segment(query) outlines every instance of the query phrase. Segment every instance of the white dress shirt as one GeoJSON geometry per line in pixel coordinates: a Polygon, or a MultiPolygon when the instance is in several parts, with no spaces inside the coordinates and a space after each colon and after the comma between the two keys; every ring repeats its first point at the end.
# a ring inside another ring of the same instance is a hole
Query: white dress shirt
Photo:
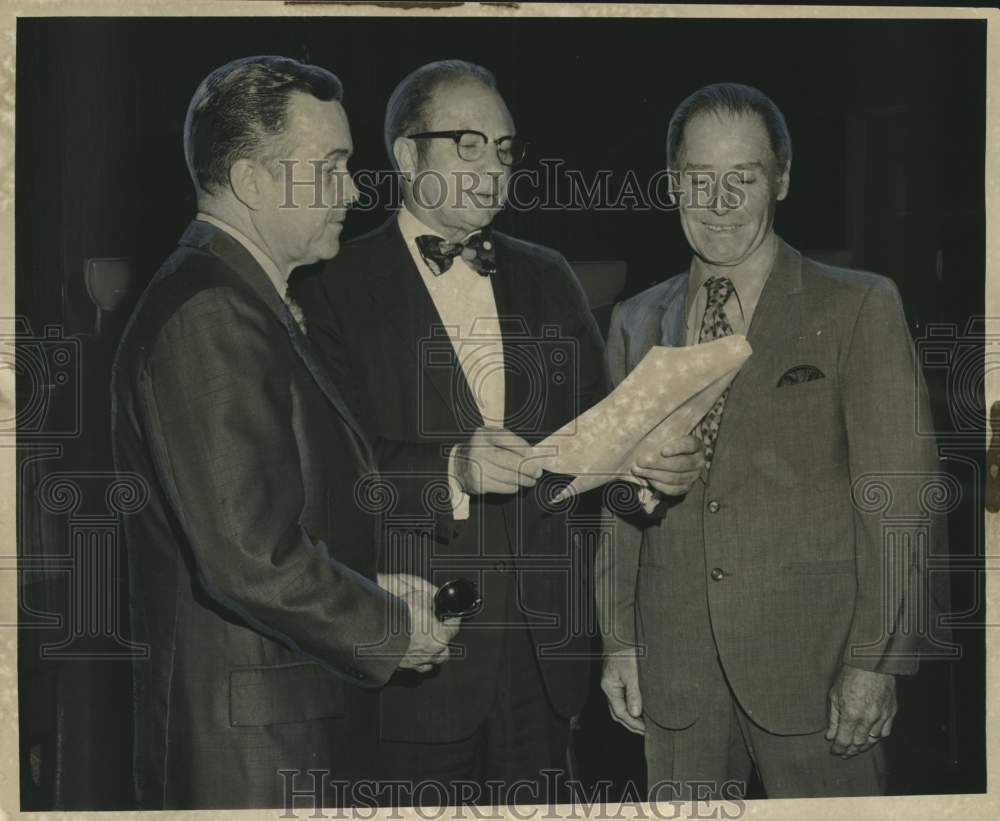
{"type": "MultiPolygon", "coordinates": [[[[447,333],[485,426],[500,428],[504,427],[505,411],[504,355],[501,333],[491,279],[476,272],[459,256],[455,257],[449,270],[437,276],[421,255],[416,239],[420,235],[440,235],[421,222],[404,207],[399,211],[398,222],[401,233],[447,333]]],[[[454,447],[448,465],[455,519],[468,518],[469,498],[454,479],[454,447]]]]}
{"type": "MultiPolygon", "coordinates": [[[[770,273],[769,268],[764,271],[763,276],[740,276],[735,273],[730,278],[733,284],[733,289],[723,307],[735,335],[747,335],[759,299],[770,273]]],[[[704,285],[709,276],[701,264],[699,258],[694,257],[690,270],[685,305],[686,329],[685,344],[689,346],[698,344],[708,297],[707,289],[704,285]]]]}

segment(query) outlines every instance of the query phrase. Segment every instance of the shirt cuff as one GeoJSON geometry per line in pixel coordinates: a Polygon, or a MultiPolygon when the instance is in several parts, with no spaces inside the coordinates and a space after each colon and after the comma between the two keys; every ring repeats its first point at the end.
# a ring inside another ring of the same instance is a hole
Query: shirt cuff
{"type": "Polygon", "coordinates": [[[470,497],[463,489],[456,477],[457,474],[455,460],[458,445],[454,445],[450,451],[448,461],[448,482],[451,493],[451,503],[454,520],[465,520],[469,518],[470,497]]]}
{"type": "Polygon", "coordinates": [[[652,515],[661,500],[661,495],[648,486],[642,486],[637,493],[638,499],[644,512],[648,515],[652,515]]]}

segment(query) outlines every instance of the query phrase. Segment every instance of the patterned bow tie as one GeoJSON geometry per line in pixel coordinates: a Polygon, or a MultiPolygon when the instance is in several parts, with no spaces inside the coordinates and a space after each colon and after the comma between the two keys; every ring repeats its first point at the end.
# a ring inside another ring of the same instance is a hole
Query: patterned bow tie
{"type": "Polygon", "coordinates": [[[421,235],[416,238],[418,248],[423,258],[428,264],[435,276],[440,276],[451,268],[454,258],[460,255],[465,262],[482,276],[489,276],[496,273],[495,246],[489,229],[484,229],[458,243],[447,243],[443,238],[433,235],[421,235]]]}

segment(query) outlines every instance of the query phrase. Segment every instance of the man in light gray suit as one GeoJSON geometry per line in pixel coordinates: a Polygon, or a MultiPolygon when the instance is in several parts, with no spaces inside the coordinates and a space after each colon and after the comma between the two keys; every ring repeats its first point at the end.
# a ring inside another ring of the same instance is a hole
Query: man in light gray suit
{"type": "Polygon", "coordinates": [[[616,306],[607,347],[611,376],[617,385],[654,345],[687,346],[733,333],[746,335],[754,352],[731,386],[694,431],[704,444],[706,468],[687,495],[666,498],[662,517],[618,522],[614,550],[603,553],[597,568],[614,599],[600,602],[607,654],[602,683],[617,721],[644,735],[651,799],[737,796],[755,766],[769,797],[869,795],[884,791],[884,766],[879,741],[890,734],[896,709],[895,676],[917,671],[914,620],[923,578],[917,541],[887,541],[874,491],[889,493],[894,513],[913,514],[914,531],[925,518],[919,494],[934,482],[937,450],[933,439],[915,434],[917,413],[927,413],[927,400],[896,286],[883,276],[821,265],[804,257],[773,233],[775,207],[789,192],[791,143],[783,117],[772,101],[756,89],[728,82],[699,89],[673,115],[667,135],[667,166],[680,176],[680,222],[694,254],[690,269],[616,306]]]}

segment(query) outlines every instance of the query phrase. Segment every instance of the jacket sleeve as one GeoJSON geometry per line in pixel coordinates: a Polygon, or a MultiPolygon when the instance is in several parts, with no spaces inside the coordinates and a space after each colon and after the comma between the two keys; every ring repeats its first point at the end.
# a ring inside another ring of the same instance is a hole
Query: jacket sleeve
{"type": "MultiPolygon", "coordinates": [[[[636,584],[643,531],[640,525],[629,517],[617,516],[606,504],[603,516],[611,538],[600,540],[595,560],[595,579],[598,614],[604,654],[636,646],[635,616],[636,584]]],[[[606,358],[611,385],[616,386],[627,376],[627,359],[620,304],[614,308],[610,322],[606,351],[606,358]]],[[[615,493],[605,493],[606,500],[615,498],[615,493]]]]}
{"type": "Polygon", "coordinates": [[[302,483],[299,446],[292,423],[294,411],[286,367],[266,317],[225,287],[202,291],[183,304],[162,327],[139,383],[145,428],[161,481],[192,552],[194,574],[209,596],[255,629],[312,658],[357,685],[376,686],[388,681],[408,647],[409,617],[407,605],[336,559],[338,545],[315,542],[298,522],[308,490],[302,483]],[[358,651],[365,646],[379,645],[378,656],[358,651]]]}
{"type": "Polygon", "coordinates": [[[934,436],[918,433],[918,418],[931,419],[926,385],[917,363],[898,291],[890,280],[879,277],[864,296],[842,363],[842,396],[855,524],[855,556],[858,587],[851,630],[843,658],[845,664],[883,673],[910,674],[917,671],[918,614],[927,611],[926,572],[926,545],[920,546],[929,522],[941,523],[932,506],[938,473],[937,449],[934,436]]]}

